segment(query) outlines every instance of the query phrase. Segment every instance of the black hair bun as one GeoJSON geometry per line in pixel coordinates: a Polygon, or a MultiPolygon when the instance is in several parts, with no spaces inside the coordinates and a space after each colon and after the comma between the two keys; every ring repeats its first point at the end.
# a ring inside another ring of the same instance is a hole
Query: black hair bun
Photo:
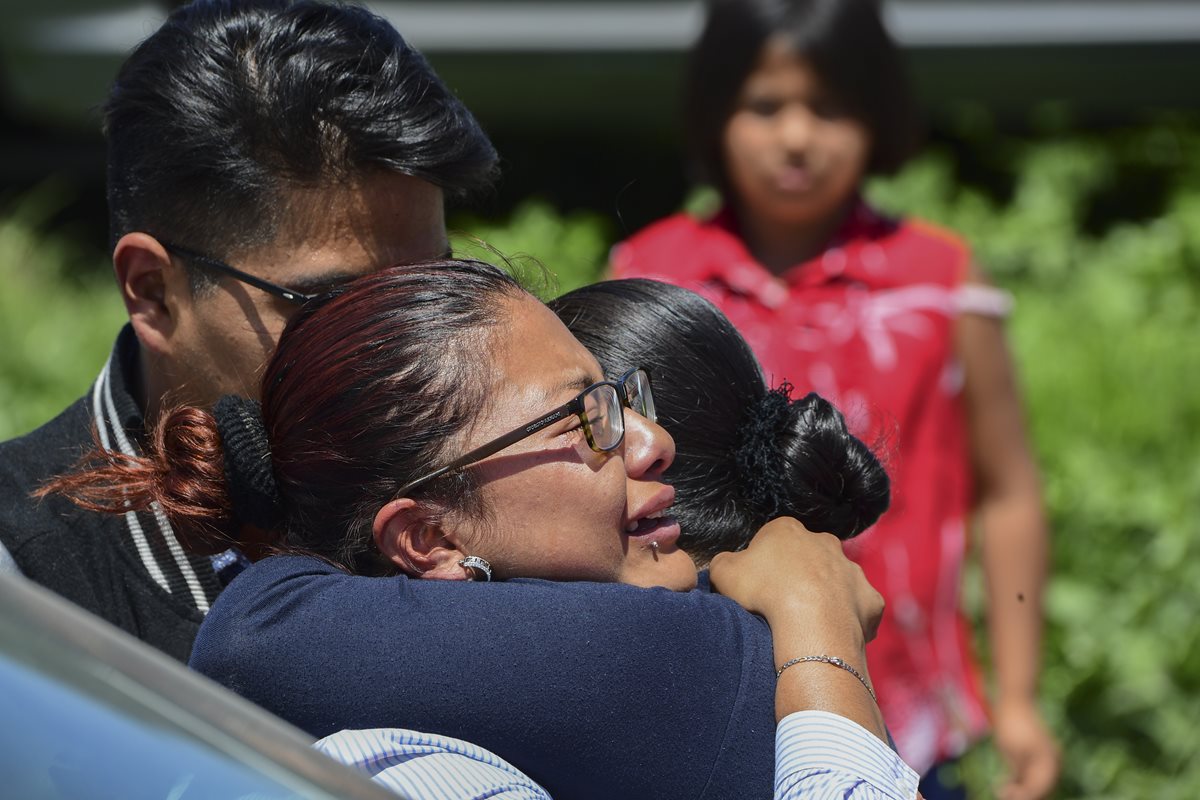
{"type": "Polygon", "coordinates": [[[786,493],[787,476],[780,447],[782,431],[790,426],[790,384],[784,383],[781,387],[767,392],[748,411],[748,416],[739,428],[737,434],[738,447],[734,455],[735,464],[741,484],[741,497],[748,511],[763,521],[786,514],[780,510],[786,493]]]}
{"type": "Polygon", "coordinates": [[[779,435],[781,481],[781,492],[774,516],[794,516],[811,530],[831,533],[843,540],[857,536],[876,521],[888,507],[890,500],[890,480],[883,466],[869,447],[848,431],[843,415],[828,401],[814,392],[789,404],[786,422],[779,435]]]}

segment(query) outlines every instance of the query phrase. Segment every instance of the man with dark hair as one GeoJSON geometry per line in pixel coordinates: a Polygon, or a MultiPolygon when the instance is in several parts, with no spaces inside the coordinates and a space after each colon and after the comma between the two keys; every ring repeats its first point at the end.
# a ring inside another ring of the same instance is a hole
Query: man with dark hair
{"type": "Polygon", "coordinates": [[[97,435],[105,447],[134,455],[164,406],[182,403],[206,406],[227,392],[255,396],[260,372],[290,315],[311,295],[383,266],[443,256],[448,250],[443,213],[443,197],[459,198],[490,185],[497,155],[475,120],[394,28],[362,8],[330,2],[275,0],[198,0],[174,12],[162,27],[135,49],[119,72],[104,110],[108,155],[108,194],[114,273],[130,319],[90,392],[53,421],[24,437],[0,445],[0,541],[23,573],[182,661],[187,659],[197,629],[237,554],[197,555],[186,550],[160,512],[110,517],[80,512],[59,497],[36,502],[29,495],[48,478],[68,470],[97,435]]]}

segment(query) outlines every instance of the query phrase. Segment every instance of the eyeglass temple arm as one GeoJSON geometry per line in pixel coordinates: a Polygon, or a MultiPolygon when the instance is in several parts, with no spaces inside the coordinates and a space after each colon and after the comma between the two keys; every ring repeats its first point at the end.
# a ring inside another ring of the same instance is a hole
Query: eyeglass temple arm
{"type": "Polygon", "coordinates": [[[577,397],[569,402],[551,411],[545,415],[477,448],[466,453],[448,464],[405,485],[396,493],[395,497],[401,497],[420,485],[458,470],[488,457],[570,415],[579,413],[582,409],[582,400],[577,397]]]}
{"type": "Polygon", "coordinates": [[[273,284],[255,276],[237,269],[221,261],[181,247],[164,243],[164,247],[169,251],[190,260],[196,261],[236,279],[268,293],[294,303],[304,303],[314,299],[317,295],[302,293],[273,284]]]}

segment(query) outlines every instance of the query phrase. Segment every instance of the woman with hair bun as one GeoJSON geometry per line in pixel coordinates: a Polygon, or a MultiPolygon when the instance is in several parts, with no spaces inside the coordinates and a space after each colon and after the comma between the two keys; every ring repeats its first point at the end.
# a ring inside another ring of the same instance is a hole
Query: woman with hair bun
{"type": "Polygon", "coordinates": [[[889,478],[871,449],[848,432],[843,416],[828,401],[813,393],[792,401],[788,383],[769,391],[752,351],[725,316],[709,301],[686,289],[650,279],[613,280],[579,288],[548,303],[578,340],[608,369],[622,363],[642,363],[654,378],[657,419],[676,441],[676,459],[666,475],[677,491],[672,513],[681,525],[680,545],[703,568],[719,552],[741,550],[767,521],[780,516],[796,517],[810,530],[831,533],[844,541],[860,534],[886,510],[889,502],[889,478]]]}
{"type": "Polygon", "coordinates": [[[238,546],[277,553],[249,566],[220,596],[202,625],[190,662],[194,668],[319,738],[343,731],[403,727],[486,747],[561,800],[576,798],[701,798],[812,796],[912,798],[917,778],[890,750],[865,665],[864,648],[882,611],[881,602],[834,538],[785,518],[769,521],[744,550],[713,559],[710,582],[722,595],[691,590],[697,576],[669,510],[675,492],[662,480],[674,457],[673,441],[656,422],[652,390],[645,372],[630,364],[606,377],[596,360],[547,308],[502,271],[484,264],[452,260],[381,270],[306,306],[288,324],[262,378],[261,403],[226,396],[212,412],[185,408],[164,412],[142,458],[99,450],[76,471],[47,486],[90,508],[116,514],[158,506],[194,548],[238,546]]]}

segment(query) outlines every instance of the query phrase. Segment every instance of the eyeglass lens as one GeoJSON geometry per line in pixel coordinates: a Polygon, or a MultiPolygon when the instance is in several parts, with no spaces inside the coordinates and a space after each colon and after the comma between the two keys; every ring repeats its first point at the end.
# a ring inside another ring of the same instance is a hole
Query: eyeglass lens
{"type": "Polygon", "coordinates": [[[584,411],[593,447],[603,451],[611,450],[618,446],[622,438],[624,431],[621,403],[616,389],[613,385],[604,384],[598,386],[584,397],[584,411]]]}
{"type": "Polygon", "coordinates": [[[637,369],[626,380],[624,385],[629,406],[640,415],[653,422],[658,421],[652,392],[648,375],[643,369],[637,369]]]}
{"type": "MultiPolygon", "coordinates": [[[[621,400],[618,390],[610,384],[601,384],[584,397],[584,409],[587,427],[593,449],[604,451],[615,449],[620,443],[624,434],[624,420],[621,400]]],[[[623,384],[626,402],[631,409],[651,421],[656,421],[656,412],[647,372],[639,369],[631,373],[623,384]]]]}

